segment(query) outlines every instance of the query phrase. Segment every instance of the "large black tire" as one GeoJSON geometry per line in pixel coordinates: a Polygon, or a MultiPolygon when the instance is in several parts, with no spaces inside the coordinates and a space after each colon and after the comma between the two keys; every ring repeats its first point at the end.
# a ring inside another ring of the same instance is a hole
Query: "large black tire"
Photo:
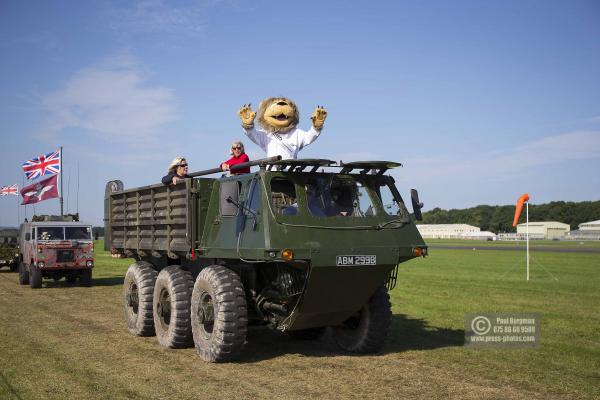
{"type": "Polygon", "coordinates": [[[10,264],[9,268],[11,272],[16,272],[18,270],[19,266],[19,262],[18,261],[14,261],[10,264]]]}
{"type": "Polygon", "coordinates": [[[358,312],[347,320],[341,326],[333,327],[333,338],[340,348],[346,351],[357,353],[374,353],[380,351],[385,343],[390,329],[392,315],[388,292],[385,286],[380,286],[376,291],[365,306],[358,312]]]}
{"type": "Polygon", "coordinates": [[[81,270],[79,278],[79,282],[80,286],[87,287],[91,287],[92,285],[92,268],[88,269],[81,270]]]}
{"type": "Polygon", "coordinates": [[[226,362],[235,359],[241,351],[245,343],[247,332],[247,305],[243,286],[237,274],[223,266],[214,265],[203,269],[197,277],[192,294],[191,315],[194,344],[198,353],[203,360],[210,362],[226,362]]]}
{"type": "Polygon", "coordinates": [[[321,338],[324,334],[326,330],[326,327],[317,327],[315,328],[311,328],[299,330],[291,331],[285,331],[291,338],[298,340],[317,340],[321,338]]]}
{"type": "Polygon", "coordinates": [[[142,260],[131,265],[128,269],[125,277],[123,289],[124,309],[125,317],[129,331],[136,336],[153,336],[155,333],[153,317],[153,291],[157,276],[157,272],[153,268],[151,264],[142,260]]]}
{"type": "Polygon", "coordinates": [[[154,325],[157,337],[160,344],[165,347],[172,348],[180,348],[191,347],[193,343],[190,316],[190,309],[191,297],[194,284],[193,278],[190,272],[184,270],[179,266],[173,265],[164,269],[159,273],[154,287],[153,298],[153,309],[154,325]]]}
{"type": "Polygon", "coordinates": [[[22,261],[19,265],[19,284],[24,285],[30,284],[29,283],[29,274],[26,266],[22,261]]]}
{"type": "Polygon", "coordinates": [[[70,284],[74,284],[76,282],[77,278],[75,275],[67,275],[65,279],[66,279],[66,282],[70,284]]]}
{"type": "Polygon", "coordinates": [[[29,281],[30,287],[34,289],[41,288],[42,286],[42,273],[40,269],[33,267],[35,266],[30,266],[29,271],[29,281]]]}

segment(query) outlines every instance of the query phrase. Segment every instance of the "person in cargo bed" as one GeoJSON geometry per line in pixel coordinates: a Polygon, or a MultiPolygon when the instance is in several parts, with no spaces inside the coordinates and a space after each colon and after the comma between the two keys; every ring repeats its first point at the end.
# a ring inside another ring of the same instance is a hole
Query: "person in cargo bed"
{"type": "Polygon", "coordinates": [[[175,157],[169,166],[167,175],[162,178],[162,182],[164,185],[175,184],[179,182],[184,180],[185,178],[189,178],[188,174],[188,165],[186,159],[182,157],[175,157]]]}

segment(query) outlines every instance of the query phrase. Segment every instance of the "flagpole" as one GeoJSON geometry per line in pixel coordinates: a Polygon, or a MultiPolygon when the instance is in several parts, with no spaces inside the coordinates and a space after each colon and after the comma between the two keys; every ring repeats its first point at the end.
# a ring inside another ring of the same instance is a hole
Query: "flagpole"
{"type": "MultiPolygon", "coordinates": [[[[25,213],[24,219],[27,219],[27,204],[25,204],[24,215],[25,213]]],[[[25,186],[24,184],[25,180],[24,176],[23,178],[22,176],[22,185],[21,189],[25,186]]]]}
{"type": "Polygon", "coordinates": [[[16,199],[17,209],[17,227],[21,226],[20,225],[20,202],[19,200],[20,194],[19,192],[16,199]]]}
{"type": "Polygon", "coordinates": [[[62,163],[63,165],[63,151],[62,153],[63,148],[64,147],[60,146],[59,155],[60,153],[60,171],[59,175],[60,183],[60,208],[61,216],[65,215],[64,214],[63,209],[63,180],[62,176],[63,170],[62,163]]]}

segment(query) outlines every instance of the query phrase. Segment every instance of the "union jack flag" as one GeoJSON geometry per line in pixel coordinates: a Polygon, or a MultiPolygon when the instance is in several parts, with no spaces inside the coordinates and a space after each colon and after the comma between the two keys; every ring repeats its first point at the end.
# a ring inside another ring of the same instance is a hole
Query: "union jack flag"
{"type": "Polygon", "coordinates": [[[17,196],[19,195],[17,183],[13,185],[9,186],[2,186],[0,189],[0,196],[13,195],[17,196]]]}
{"type": "Polygon", "coordinates": [[[28,180],[34,179],[42,176],[59,174],[61,165],[61,153],[60,149],[54,152],[39,156],[23,163],[22,166],[24,172],[28,180]]]}

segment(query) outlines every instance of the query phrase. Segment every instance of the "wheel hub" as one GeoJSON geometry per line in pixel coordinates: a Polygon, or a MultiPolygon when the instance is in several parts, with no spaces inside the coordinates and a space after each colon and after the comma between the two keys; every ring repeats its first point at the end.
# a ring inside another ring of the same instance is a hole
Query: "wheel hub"
{"type": "Polygon", "coordinates": [[[197,313],[199,324],[210,324],[214,323],[214,309],[212,299],[208,293],[204,293],[201,297],[200,302],[197,313]]]}

